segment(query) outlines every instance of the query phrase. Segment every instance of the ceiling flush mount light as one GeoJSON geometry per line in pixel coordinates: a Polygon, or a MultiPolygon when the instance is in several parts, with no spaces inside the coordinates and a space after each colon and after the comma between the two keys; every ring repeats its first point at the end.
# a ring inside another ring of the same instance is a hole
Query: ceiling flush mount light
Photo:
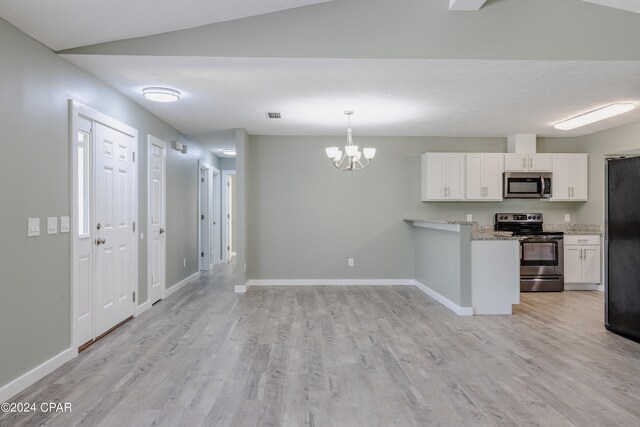
{"type": "Polygon", "coordinates": [[[358,146],[353,144],[352,131],[350,124],[350,117],[354,112],[349,110],[344,112],[348,119],[347,138],[347,144],[344,148],[344,153],[337,147],[330,147],[326,148],[326,154],[332,162],[335,167],[341,170],[348,171],[354,171],[363,169],[368,166],[370,162],[375,156],[376,152],[376,148],[364,148],[361,153],[358,146]]]}
{"type": "Polygon", "coordinates": [[[631,111],[635,108],[635,104],[631,103],[615,103],[577,116],[558,123],[554,125],[555,128],[561,130],[570,130],[603,120],[609,118],[631,111]]]}
{"type": "Polygon", "coordinates": [[[164,103],[179,101],[181,95],[179,91],[173,89],[160,87],[149,87],[142,89],[143,96],[152,101],[164,103]]]}
{"type": "Polygon", "coordinates": [[[222,152],[224,155],[231,156],[236,156],[236,150],[234,149],[223,149],[222,152]]]}

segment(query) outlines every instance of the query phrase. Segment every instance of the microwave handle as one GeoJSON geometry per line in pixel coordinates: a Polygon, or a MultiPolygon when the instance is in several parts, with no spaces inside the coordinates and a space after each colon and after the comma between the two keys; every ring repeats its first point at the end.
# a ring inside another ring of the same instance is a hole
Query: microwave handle
{"type": "Polygon", "coordinates": [[[544,198],[545,188],[544,176],[542,175],[540,176],[541,184],[541,189],[540,198],[544,198]]]}

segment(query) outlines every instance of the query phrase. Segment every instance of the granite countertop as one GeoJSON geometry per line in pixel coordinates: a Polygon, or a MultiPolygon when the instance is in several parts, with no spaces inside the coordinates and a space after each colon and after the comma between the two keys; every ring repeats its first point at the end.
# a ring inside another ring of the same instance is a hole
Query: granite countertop
{"type": "Polygon", "coordinates": [[[559,231],[563,232],[568,235],[601,235],[605,233],[602,226],[591,224],[544,224],[543,229],[546,231],[559,231]]]}
{"type": "Polygon", "coordinates": [[[472,233],[471,240],[484,240],[482,241],[491,240],[521,240],[521,237],[513,236],[511,232],[497,231],[494,230],[494,226],[490,224],[476,224],[473,228],[472,233]]]}
{"type": "Polygon", "coordinates": [[[415,218],[404,218],[404,221],[411,222],[419,222],[435,224],[441,224],[464,225],[475,225],[478,223],[471,221],[467,221],[447,220],[437,219],[415,218]]]}

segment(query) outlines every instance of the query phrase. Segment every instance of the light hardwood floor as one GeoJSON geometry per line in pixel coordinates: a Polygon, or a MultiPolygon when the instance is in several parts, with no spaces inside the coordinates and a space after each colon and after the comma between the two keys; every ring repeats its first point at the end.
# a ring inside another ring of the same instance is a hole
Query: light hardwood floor
{"type": "Polygon", "coordinates": [[[597,292],[567,292],[560,294],[524,294],[513,316],[459,317],[412,287],[304,287],[252,288],[245,297],[233,294],[232,271],[226,266],[217,268],[96,344],[81,355],[11,400],[23,402],[72,402],[72,413],[16,415],[0,415],[0,425],[170,426],[226,425],[323,426],[537,425],[550,426],[640,426],[640,345],[603,330],[603,295],[597,292]]]}

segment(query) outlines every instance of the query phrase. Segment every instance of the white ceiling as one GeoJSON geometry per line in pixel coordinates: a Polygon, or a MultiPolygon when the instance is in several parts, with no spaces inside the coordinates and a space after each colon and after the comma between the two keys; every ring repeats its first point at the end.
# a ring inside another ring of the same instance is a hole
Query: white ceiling
{"type": "Polygon", "coordinates": [[[584,0],[584,1],[604,6],[606,6],[637,13],[640,13],[640,0],[584,0]]]}
{"type": "Polygon", "coordinates": [[[196,138],[230,128],[246,128],[250,134],[277,135],[342,135],[345,131],[346,123],[343,110],[354,109],[353,121],[354,135],[505,136],[517,133],[533,133],[545,136],[577,136],[640,120],[640,62],[636,61],[529,61],[477,60],[376,60],[159,57],[65,55],[67,59],[96,76],[189,136],[196,138]],[[637,110],[621,116],[568,132],[553,129],[555,122],[616,101],[639,102],[637,110]],[[168,104],[154,103],[143,98],[140,91],[143,87],[160,85],[177,89],[184,94],[179,102],[168,104]],[[266,111],[282,112],[282,120],[267,120],[266,111]]]}
{"type": "Polygon", "coordinates": [[[56,51],[105,42],[152,35],[284,10],[313,4],[326,2],[331,0],[134,0],[23,0],[0,0],[0,16],[34,38],[56,51]]]}

